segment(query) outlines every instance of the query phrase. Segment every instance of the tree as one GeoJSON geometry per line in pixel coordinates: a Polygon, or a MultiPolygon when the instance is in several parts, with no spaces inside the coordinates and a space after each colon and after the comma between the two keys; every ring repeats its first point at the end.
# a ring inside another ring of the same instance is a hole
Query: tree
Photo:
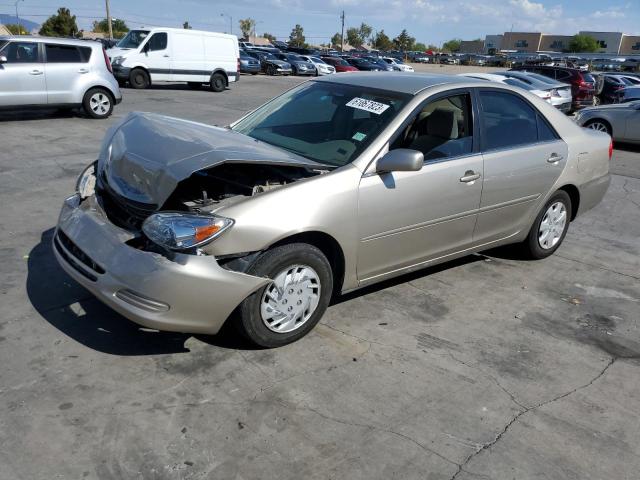
{"type": "Polygon", "coordinates": [[[303,47],[306,45],[303,27],[297,23],[294,28],[293,28],[289,37],[289,45],[292,45],[296,47],[303,47]]]}
{"type": "Polygon", "coordinates": [[[377,50],[386,51],[393,49],[394,44],[390,38],[385,34],[384,30],[380,30],[380,31],[376,33],[372,42],[372,46],[377,50]]]}
{"type": "Polygon", "coordinates": [[[462,40],[455,38],[457,39],[452,39],[444,43],[442,47],[443,50],[451,52],[458,52],[460,49],[461,44],[462,40]]]}
{"type": "Polygon", "coordinates": [[[417,52],[425,52],[427,51],[427,47],[424,43],[420,42],[416,42],[413,46],[413,49],[417,52]]]}
{"type": "Polygon", "coordinates": [[[16,24],[8,24],[4,26],[9,30],[9,32],[13,35],[28,35],[29,33],[24,27],[24,26],[16,24]]]}
{"type": "Polygon", "coordinates": [[[74,37],[78,35],[78,29],[75,15],[72,16],[69,9],[65,8],[59,8],[56,14],[51,16],[43,23],[39,32],[40,35],[45,36],[74,37]]]}
{"type": "Polygon", "coordinates": [[[403,51],[408,51],[413,50],[415,42],[415,38],[410,36],[404,28],[398,37],[394,38],[393,41],[394,44],[397,49],[403,51]]]}
{"type": "Polygon", "coordinates": [[[256,21],[251,18],[248,18],[239,20],[239,24],[241,32],[242,32],[243,38],[248,40],[254,30],[256,25],[256,21]]]}
{"type": "MultiPolygon", "coordinates": [[[[119,19],[112,19],[112,28],[113,36],[117,38],[124,36],[125,33],[129,31],[129,28],[123,20],[119,19]]],[[[92,31],[98,33],[109,33],[108,25],[108,21],[106,18],[99,21],[93,21],[92,31]]]]}
{"type": "Polygon", "coordinates": [[[192,29],[192,28],[188,21],[185,21],[183,24],[183,29],[192,29]]]}
{"type": "Polygon", "coordinates": [[[346,39],[349,44],[355,48],[361,48],[365,44],[367,40],[371,35],[372,31],[372,27],[364,23],[362,23],[359,28],[353,27],[348,28],[346,34],[346,39]]]}
{"type": "Polygon", "coordinates": [[[597,41],[593,37],[586,35],[579,34],[574,36],[569,43],[569,52],[592,53],[597,51],[600,47],[597,41]]]}
{"type": "Polygon", "coordinates": [[[342,46],[342,35],[339,33],[335,33],[331,38],[331,44],[333,48],[341,48],[342,46]]]}
{"type": "Polygon", "coordinates": [[[262,37],[267,39],[271,42],[272,42],[276,41],[276,37],[274,35],[264,32],[266,33],[263,33],[262,37]]]}

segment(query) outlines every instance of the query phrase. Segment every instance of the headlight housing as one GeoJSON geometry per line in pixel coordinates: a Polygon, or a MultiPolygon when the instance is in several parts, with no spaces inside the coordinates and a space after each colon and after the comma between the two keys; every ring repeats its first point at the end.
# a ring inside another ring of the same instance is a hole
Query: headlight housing
{"type": "Polygon", "coordinates": [[[80,196],[81,199],[87,198],[95,193],[96,175],[96,162],[93,162],[85,168],[78,178],[76,184],[76,191],[80,196]]]}
{"type": "Polygon", "coordinates": [[[119,65],[123,63],[124,59],[125,58],[121,56],[117,56],[113,58],[111,62],[112,65],[119,65]]]}
{"type": "Polygon", "coordinates": [[[203,215],[178,212],[160,212],[150,216],[143,222],[142,230],[149,240],[167,249],[177,251],[195,248],[209,243],[233,225],[233,219],[211,214],[203,215]]]}

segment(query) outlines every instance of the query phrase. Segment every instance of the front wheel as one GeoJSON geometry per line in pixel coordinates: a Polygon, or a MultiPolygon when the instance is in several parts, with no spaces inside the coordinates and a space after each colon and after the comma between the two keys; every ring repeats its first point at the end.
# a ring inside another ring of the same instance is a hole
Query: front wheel
{"type": "Polygon", "coordinates": [[[146,71],[139,68],[135,68],[130,74],[129,79],[129,84],[135,89],[145,89],[149,87],[150,83],[150,78],[146,71]]]}
{"type": "Polygon", "coordinates": [[[318,322],[326,310],[332,295],[333,287],[333,279],[331,267],[325,255],[317,248],[311,245],[302,243],[295,243],[272,248],[258,258],[246,273],[251,275],[267,277],[272,280],[269,284],[248,297],[241,303],[236,324],[242,334],[259,346],[270,348],[282,346],[294,342],[308,333],[318,322]]]}
{"type": "Polygon", "coordinates": [[[560,246],[566,235],[572,215],[572,206],[570,196],[563,190],[558,190],[546,203],[539,213],[535,220],[527,238],[523,244],[525,252],[530,258],[537,259],[543,259],[553,254],[560,246]]]}
{"type": "Polygon", "coordinates": [[[101,119],[108,118],[111,114],[113,110],[114,104],[111,94],[102,88],[93,88],[88,90],[83,99],[83,109],[89,116],[95,119],[101,119]]]}

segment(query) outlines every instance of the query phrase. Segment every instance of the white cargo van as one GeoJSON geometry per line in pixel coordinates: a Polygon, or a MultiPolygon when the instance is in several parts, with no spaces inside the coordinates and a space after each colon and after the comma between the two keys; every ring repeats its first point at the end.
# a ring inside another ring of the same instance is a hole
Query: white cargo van
{"type": "Polygon", "coordinates": [[[152,83],[163,82],[187,82],[191,88],[198,88],[207,83],[212,91],[221,92],[231,83],[239,80],[239,55],[238,40],[235,35],[185,29],[157,28],[132,30],[113,48],[107,51],[110,58],[115,76],[121,84],[127,82],[134,88],[148,88],[152,83]]]}

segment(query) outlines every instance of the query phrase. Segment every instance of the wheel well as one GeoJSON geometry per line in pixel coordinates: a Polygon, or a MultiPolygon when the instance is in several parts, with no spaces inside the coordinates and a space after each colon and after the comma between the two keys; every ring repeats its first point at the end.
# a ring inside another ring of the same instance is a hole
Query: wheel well
{"type": "Polygon", "coordinates": [[[573,221],[576,217],[579,207],[580,199],[580,195],[579,191],[576,186],[569,184],[564,186],[559,189],[565,191],[569,195],[571,202],[572,215],[570,220],[573,221]]]}
{"type": "Polygon", "coordinates": [[[225,79],[225,82],[227,87],[229,86],[229,82],[227,72],[222,69],[217,69],[213,71],[211,75],[212,76],[217,73],[219,73],[223,75],[225,79]]]}
{"type": "Polygon", "coordinates": [[[115,101],[115,94],[109,88],[102,85],[94,85],[88,88],[87,88],[83,96],[83,100],[89,91],[93,89],[99,89],[105,91],[110,97],[113,104],[115,101]]]}
{"type": "Polygon", "coordinates": [[[323,232],[316,231],[312,231],[293,235],[279,241],[269,248],[292,243],[306,243],[314,246],[321,250],[323,254],[327,257],[332,269],[334,285],[334,294],[339,293],[342,289],[344,279],[345,267],[345,260],[343,251],[338,242],[331,236],[323,232]]]}

